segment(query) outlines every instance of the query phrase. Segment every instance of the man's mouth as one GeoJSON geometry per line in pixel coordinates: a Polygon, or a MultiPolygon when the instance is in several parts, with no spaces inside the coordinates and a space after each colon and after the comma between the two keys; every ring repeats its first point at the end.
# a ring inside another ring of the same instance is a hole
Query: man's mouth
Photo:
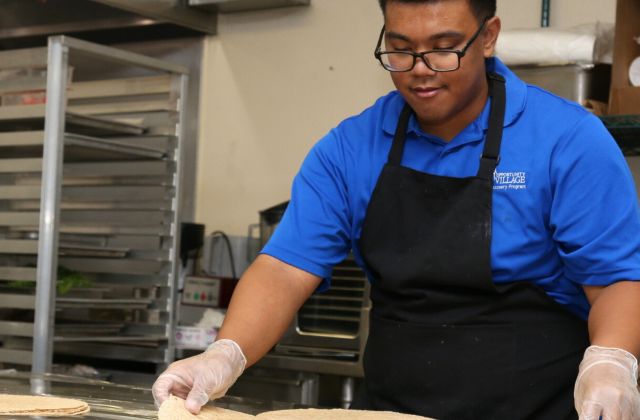
{"type": "Polygon", "coordinates": [[[421,98],[432,98],[436,96],[442,91],[442,87],[417,86],[410,89],[417,96],[421,98]]]}

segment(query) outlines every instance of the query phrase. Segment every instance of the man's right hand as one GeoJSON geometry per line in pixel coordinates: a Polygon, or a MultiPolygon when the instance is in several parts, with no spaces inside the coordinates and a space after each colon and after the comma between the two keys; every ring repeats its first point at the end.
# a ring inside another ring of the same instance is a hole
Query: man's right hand
{"type": "Polygon", "coordinates": [[[198,414],[202,406],[210,400],[222,397],[242,373],[246,365],[246,359],[238,344],[231,340],[223,339],[213,343],[206,351],[199,355],[172,363],[157,379],[153,386],[152,391],[155,402],[158,407],[172,394],[186,400],[185,408],[194,414],[198,414]]]}

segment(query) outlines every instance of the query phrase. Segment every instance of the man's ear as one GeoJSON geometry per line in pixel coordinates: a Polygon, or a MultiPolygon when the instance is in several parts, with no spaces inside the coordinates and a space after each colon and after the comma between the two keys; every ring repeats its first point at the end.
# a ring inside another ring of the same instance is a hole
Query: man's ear
{"type": "Polygon", "coordinates": [[[483,46],[484,56],[487,58],[493,56],[495,50],[496,44],[501,28],[501,22],[499,17],[495,16],[486,21],[483,39],[483,46]]]}

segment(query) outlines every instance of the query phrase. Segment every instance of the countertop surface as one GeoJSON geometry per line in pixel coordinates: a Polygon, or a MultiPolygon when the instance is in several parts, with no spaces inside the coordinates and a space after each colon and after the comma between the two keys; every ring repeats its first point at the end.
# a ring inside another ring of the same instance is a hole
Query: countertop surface
{"type": "MultiPolygon", "coordinates": [[[[84,415],[64,417],[24,416],[0,416],[0,419],[91,419],[157,419],[157,412],[150,389],[114,384],[109,382],[59,375],[34,375],[27,373],[11,371],[0,371],[0,393],[9,394],[38,395],[47,395],[80,399],[90,404],[91,411],[84,415]]],[[[226,397],[215,401],[216,406],[252,414],[271,410],[295,408],[294,404],[287,403],[265,402],[243,398],[226,397]]]]}

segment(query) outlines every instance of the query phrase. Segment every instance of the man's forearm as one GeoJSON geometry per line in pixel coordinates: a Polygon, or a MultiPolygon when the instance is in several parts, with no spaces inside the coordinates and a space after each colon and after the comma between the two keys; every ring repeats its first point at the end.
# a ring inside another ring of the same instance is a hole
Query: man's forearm
{"type": "Polygon", "coordinates": [[[291,322],[295,313],[320,283],[319,278],[266,255],[260,255],[245,273],[235,289],[228,311],[218,337],[230,339],[238,343],[247,359],[247,366],[251,365],[261,358],[275,345],[291,322]]]}
{"type": "Polygon", "coordinates": [[[589,331],[591,344],[606,347],[620,348],[628,351],[638,357],[640,353],[640,282],[633,282],[628,281],[615,283],[609,286],[600,288],[592,287],[584,288],[592,305],[589,317],[589,331]]]}

